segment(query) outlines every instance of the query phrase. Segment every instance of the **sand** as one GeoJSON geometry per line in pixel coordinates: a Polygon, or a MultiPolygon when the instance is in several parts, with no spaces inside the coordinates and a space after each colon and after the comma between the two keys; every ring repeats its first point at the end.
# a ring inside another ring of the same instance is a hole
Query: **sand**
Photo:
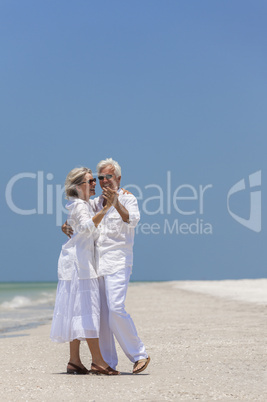
{"type": "MultiPolygon", "coordinates": [[[[96,376],[71,376],[66,374],[66,364],[68,360],[68,344],[55,344],[49,340],[50,325],[44,325],[34,329],[13,333],[0,339],[1,366],[0,375],[0,400],[11,401],[165,401],[196,400],[209,401],[214,400],[267,401],[267,352],[266,343],[267,279],[260,283],[250,279],[251,286],[257,294],[260,288],[266,290],[265,296],[255,301],[251,294],[235,300],[235,293],[242,294],[249,282],[231,281],[235,290],[229,293],[229,283],[217,282],[199,283],[181,282],[151,283],[134,285],[129,288],[127,299],[127,309],[134,320],[140,335],[152,360],[147,370],[138,375],[131,375],[132,365],[118,346],[120,377],[96,376]],[[215,291],[220,286],[219,296],[215,291]],[[208,285],[209,291],[203,288],[208,285]]],[[[83,363],[89,367],[91,358],[84,342],[82,348],[83,363]]]]}

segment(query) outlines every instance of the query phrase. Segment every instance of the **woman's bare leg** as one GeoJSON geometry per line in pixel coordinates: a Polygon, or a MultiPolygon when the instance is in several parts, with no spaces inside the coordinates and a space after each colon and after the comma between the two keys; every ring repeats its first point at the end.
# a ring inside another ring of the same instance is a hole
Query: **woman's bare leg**
{"type": "Polygon", "coordinates": [[[74,363],[75,365],[80,367],[82,368],[84,367],[80,359],[80,341],[76,339],[69,343],[70,347],[70,357],[69,361],[70,363],[74,363]]]}
{"type": "MultiPolygon", "coordinates": [[[[86,340],[92,356],[92,362],[97,365],[105,369],[109,366],[108,365],[103,358],[99,347],[99,338],[87,338],[86,340]]],[[[80,358],[80,341],[76,339],[69,343],[70,345],[70,357],[69,362],[74,364],[79,367],[84,368],[80,358]]]]}
{"type": "Polygon", "coordinates": [[[92,362],[97,365],[103,368],[107,368],[108,366],[108,365],[104,360],[101,353],[99,346],[99,338],[87,338],[86,340],[90,350],[92,357],[92,362]]]}

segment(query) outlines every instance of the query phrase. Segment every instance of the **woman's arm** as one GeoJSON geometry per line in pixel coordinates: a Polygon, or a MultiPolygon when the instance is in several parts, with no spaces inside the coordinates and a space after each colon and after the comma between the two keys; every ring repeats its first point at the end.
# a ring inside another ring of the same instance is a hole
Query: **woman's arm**
{"type": "Polygon", "coordinates": [[[102,220],[108,210],[109,210],[110,206],[108,208],[107,204],[103,209],[96,214],[92,219],[93,223],[94,223],[95,227],[99,227],[98,226],[102,220]]]}
{"type": "MultiPolygon", "coordinates": [[[[112,205],[113,199],[114,198],[112,194],[104,190],[103,195],[104,199],[106,200],[106,204],[101,211],[99,211],[96,215],[92,216],[89,211],[88,206],[84,203],[79,203],[77,204],[75,213],[79,228],[78,231],[92,231],[92,229],[97,228],[100,223],[105,215],[112,205]]],[[[70,226],[71,225],[71,221],[69,221],[70,226]]]]}
{"type": "MultiPolygon", "coordinates": [[[[90,223],[91,220],[96,228],[100,223],[108,210],[109,210],[112,205],[113,199],[113,197],[105,191],[104,190],[103,197],[106,199],[107,203],[103,209],[95,215],[96,216],[91,217],[88,211],[83,208],[79,208],[78,207],[79,211],[76,211],[78,220],[79,222],[79,226],[84,229],[87,227],[91,226],[90,223]]],[[[62,232],[68,236],[70,239],[73,234],[74,233],[73,228],[68,222],[69,221],[65,221],[65,222],[61,227],[62,232]]]]}
{"type": "Polygon", "coordinates": [[[105,189],[103,191],[103,197],[106,201],[106,204],[101,211],[98,212],[92,219],[92,220],[94,223],[95,227],[97,227],[100,223],[105,215],[112,205],[113,204],[114,196],[114,195],[109,192],[105,189]]]}

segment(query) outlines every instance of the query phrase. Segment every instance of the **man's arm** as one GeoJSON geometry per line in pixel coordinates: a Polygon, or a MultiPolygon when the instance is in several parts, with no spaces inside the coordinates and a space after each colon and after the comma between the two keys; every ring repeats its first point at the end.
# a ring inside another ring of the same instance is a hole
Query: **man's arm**
{"type": "MultiPolygon", "coordinates": [[[[114,206],[120,215],[123,221],[127,223],[129,223],[129,213],[127,209],[119,202],[118,197],[117,198],[116,206],[115,204],[114,206]]],[[[123,188],[122,187],[123,194],[131,194],[132,196],[132,193],[127,190],[126,190],[123,188]]]]}
{"type": "Polygon", "coordinates": [[[127,209],[120,203],[118,199],[117,199],[116,203],[114,205],[115,208],[120,215],[122,219],[124,222],[129,223],[129,213],[127,209]]]}

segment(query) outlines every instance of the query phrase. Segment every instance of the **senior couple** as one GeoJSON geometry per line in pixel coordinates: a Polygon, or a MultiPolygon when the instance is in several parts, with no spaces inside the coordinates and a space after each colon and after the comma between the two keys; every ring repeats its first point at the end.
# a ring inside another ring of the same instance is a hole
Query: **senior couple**
{"type": "Polygon", "coordinates": [[[114,339],[114,335],[126,355],[134,365],[133,374],[141,373],[148,366],[150,359],[141,340],[138,336],[135,326],[130,316],[125,310],[124,306],[128,284],[132,270],[133,258],[134,229],[140,219],[140,215],[136,198],[131,194],[120,188],[121,168],[117,162],[110,158],[100,162],[97,166],[98,177],[102,191],[100,197],[90,200],[95,194],[96,179],[92,175],[92,171],[87,168],[75,168],[68,175],[65,182],[65,191],[68,202],[66,206],[69,212],[67,222],[62,226],[62,230],[69,236],[69,240],[63,245],[58,264],[58,285],[50,338],[56,342],[70,342],[70,356],[67,368],[67,374],[93,374],[116,375],[120,374],[116,369],[118,359],[114,339]],[[83,339],[89,346],[92,358],[91,371],[82,364],[80,357],[80,343],[83,339]]]}

